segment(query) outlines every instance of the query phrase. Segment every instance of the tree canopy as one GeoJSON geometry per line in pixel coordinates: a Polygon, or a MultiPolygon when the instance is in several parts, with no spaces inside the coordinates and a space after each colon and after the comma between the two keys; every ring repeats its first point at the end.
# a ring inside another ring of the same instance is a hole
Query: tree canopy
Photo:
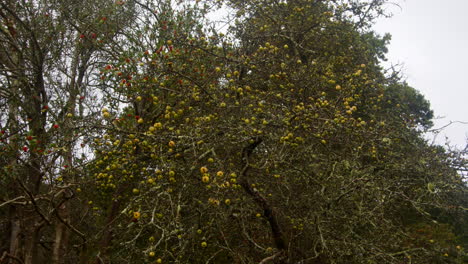
{"type": "Polygon", "coordinates": [[[2,0],[0,4],[0,148],[1,182],[0,197],[0,263],[377,263],[463,263],[467,262],[468,230],[466,171],[466,150],[452,150],[428,143],[423,136],[432,126],[433,113],[427,100],[397,73],[387,71],[382,65],[391,35],[380,36],[372,30],[373,21],[384,14],[387,1],[327,0],[202,0],[54,1],[46,0],[22,1],[2,0]],[[221,9],[228,13],[224,25],[210,20],[210,12],[221,9]]]}

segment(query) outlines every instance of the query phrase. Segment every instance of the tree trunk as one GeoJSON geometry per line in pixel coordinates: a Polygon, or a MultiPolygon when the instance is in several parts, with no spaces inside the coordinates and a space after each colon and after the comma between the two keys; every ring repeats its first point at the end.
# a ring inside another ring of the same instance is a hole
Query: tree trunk
{"type": "Polygon", "coordinates": [[[35,222],[37,223],[33,224],[35,223],[27,223],[27,225],[24,229],[25,233],[24,237],[25,241],[24,264],[35,264],[40,263],[38,260],[38,253],[39,237],[40,231],[43,225],[43,224],[35,222]]]}
{"type": "Polygon", "coordinates": [[[120,205],[120,201],[116,200],[118,201],[113,201],[108,216],[106,223],[105,229],[101,240],[100,251],[103,257],[103,259],[107,259],[108,249],[111,245],[113,233],[112,232],[112,223],[117,216],[119,212],[120,205]]]}
{"type": "MultiPolygon", "coordinates": [[[[67,252],[69,236],[69,232],[68,228],[65,224],[59,221],[55,225],[55,236],[52,254],[52,258],[51,262],[54,264],[60,264],[65,263],[65,256],[67,252]]],[[[67,205],[70,203],[64,203],[56,210],[59,210],[58,213],[62,219],[68,223],[70,222],[69,220],[70,210],[67,205]]]]}
{"type": "MultiPolygon", "coordinates": [[[[19,255],[20,247],[20,237],[21,225],[19,217],[17,215],[17,210],[15,206],[11,206],[10,209],[10,239],[9,254],[13,256],[17,256],[19,255]]],[[[16,263],[16,260],[12,259],[7,263],[10,264],[16,263]]]]}

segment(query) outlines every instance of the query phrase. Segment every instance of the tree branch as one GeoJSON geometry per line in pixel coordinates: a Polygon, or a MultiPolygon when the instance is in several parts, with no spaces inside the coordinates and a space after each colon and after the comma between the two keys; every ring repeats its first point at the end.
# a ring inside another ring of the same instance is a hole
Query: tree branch
{"type": "Polygon", "coordinates": [[[32,194],[20,180],[18,180],[19,183],[25,192],[26,192],[30,199],[32,204],[33,204],[35,210],[48,225],[51,225],[51,223],[49,219],[41,212],[39,207],[36,202],[32,194]]]}
{"type": "Polygon", "coordinates": [[[247,178],[247,173],[250,167],[249,160],[250,156],[258,145],[262,143],[263,140],[257,136],[254,141],[245,147],[242,152],[242,162],[244,165],[242,170],[240,174],[240,184],[247,193],[247,194],[251,196],[258,206],[259,205],[263,210],[263,216],[269,223],[271,228],[274,241],[277,248],[281,251],[286,251],[286,243],[278,222],[275,212],[273,208],[268,202],[257,190],[252,187],[247,178]]]}

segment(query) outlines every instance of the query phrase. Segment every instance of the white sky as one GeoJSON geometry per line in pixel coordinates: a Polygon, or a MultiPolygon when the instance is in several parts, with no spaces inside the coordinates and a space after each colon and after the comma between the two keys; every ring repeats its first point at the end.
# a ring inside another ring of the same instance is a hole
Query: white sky
{"type": "Polygon", "coordinates": [[[440,133],[437,139],[437,143],[444,144],[446,135],[452,145],[462,147],[466,146],[468,135],[468,18],[467,12],[468,8],[468,0],[395,0],[401,8],[389,5],[388,9],[395,15],[388,19],[379,19],[374,28],[379,33],[389,32],[392,36],[387,57],[391,63],[395,64],[399,63],[403,64],[403,71],[409,84],[420,91],[430,102],[436,117],[444,117],[435,121],[435,128],[441,127],[452,121],[463,121],[467,124],[453,124],[440,133]]]}

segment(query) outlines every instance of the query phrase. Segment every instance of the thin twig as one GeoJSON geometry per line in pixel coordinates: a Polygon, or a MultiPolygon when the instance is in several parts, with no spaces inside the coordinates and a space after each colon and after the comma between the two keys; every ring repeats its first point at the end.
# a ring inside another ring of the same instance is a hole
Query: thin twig
{"type": "Polygon", "coordinates": [[[274,259],[284,253],[282,252],[284,251],[280,251],[278,252],[273,255],[263,259],[260,263],[259,261],[259,264],[264,264],[270,261],[273,261],[274,259]]]}

